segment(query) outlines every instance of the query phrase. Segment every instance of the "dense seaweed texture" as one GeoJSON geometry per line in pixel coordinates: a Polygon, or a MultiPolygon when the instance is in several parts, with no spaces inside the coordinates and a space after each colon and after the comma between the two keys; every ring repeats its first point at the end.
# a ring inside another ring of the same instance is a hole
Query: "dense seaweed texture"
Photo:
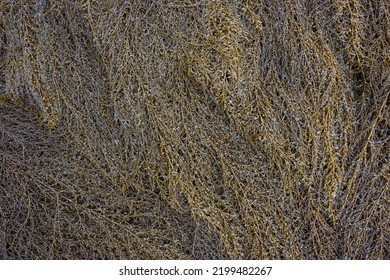
{"type": "Polygon", "coordinates": [[[389,26],[390,2],[383,0],[199,0],[131,0],[127,1],[59,0],[0,0],[0,259],[389,259],[389,154],[390,30],[389,26]]]}

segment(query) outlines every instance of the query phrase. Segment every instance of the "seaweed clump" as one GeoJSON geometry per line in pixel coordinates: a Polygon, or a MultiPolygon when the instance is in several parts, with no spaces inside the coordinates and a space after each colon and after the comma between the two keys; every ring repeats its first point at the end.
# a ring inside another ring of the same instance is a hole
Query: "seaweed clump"
{"type": "Polygon", "coordinates": [[[42,0],[8,1],[0,0],[0,259],[389,259],[389,112],[389,2],[373,0],[322,1],[314,0],[277,1],[273,0],[136,1],[42,0]]]}

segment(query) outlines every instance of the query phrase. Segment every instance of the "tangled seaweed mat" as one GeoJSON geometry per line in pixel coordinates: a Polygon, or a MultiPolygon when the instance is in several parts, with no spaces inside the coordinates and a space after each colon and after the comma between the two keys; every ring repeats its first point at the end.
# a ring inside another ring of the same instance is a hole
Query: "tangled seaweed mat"
{"type": "Polygon", "coordinates": [[[289,1],[219,0],[102,1],[38,0],[12,1],[0,0],[0,258],[5,259],[389,259],[389,65],[389,0],[293,0],[289,1]]]}

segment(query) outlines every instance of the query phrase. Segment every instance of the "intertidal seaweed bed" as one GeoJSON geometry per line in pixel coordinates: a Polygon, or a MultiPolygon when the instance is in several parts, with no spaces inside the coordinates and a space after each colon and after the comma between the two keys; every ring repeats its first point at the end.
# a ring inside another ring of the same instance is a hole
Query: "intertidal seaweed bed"
{"type": "Polygon", "coordinates": [[[389,259],[389,173],[390,14],[390,2],[382,0],[199,0],[110,0],[32,0],[16,1],[0,0],[0,259],[389,259]]]}

